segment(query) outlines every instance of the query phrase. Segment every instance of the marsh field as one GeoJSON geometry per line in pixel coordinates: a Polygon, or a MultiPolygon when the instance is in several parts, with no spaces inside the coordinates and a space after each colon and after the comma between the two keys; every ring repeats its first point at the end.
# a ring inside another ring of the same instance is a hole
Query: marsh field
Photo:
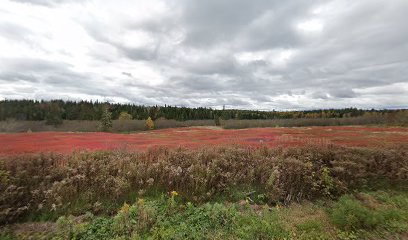
{"type": "Polygon", "coordinates": [[[326,240],[408,240],[408,11],[408,0],[348,0],[300,0],[278,1],[213,0],[201,1],[179,0],[0,0],[0,240],[40,239],[61,240],[326,240]]]}
{"type": "Polygon", "coordinates": [[[324,126],[316,127],[225,129],[213,126],[198,126],[123,133],[89,132],[32,132],[0,134],[0,182],[1,190],[0,207],[1,239],[404,239],[408,237],[408,129],[403,127],[365,126],[324,126]]]}

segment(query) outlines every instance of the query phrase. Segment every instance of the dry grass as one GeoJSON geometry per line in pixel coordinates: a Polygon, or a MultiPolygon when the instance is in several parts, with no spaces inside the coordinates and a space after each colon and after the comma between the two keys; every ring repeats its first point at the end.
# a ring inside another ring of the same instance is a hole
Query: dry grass
{"type": "Polygon", "coordinates": [[[294,119],[281,119],[259,120],[223,120],[221,123],[224,129],[256,128],[271,127],[293,127],[316,126],[334,126],[357,125],[384,124],[388,123],[383,119],[372,118],[362,117],[354,117],[352,118],[322,118],[310,119],[306,118],[294,119]]]}
{"type": "MultiPolygon", "coordinates": [[[[56,131],[61,132],[96,132],[100,131],[99,125],[99,121],[77,120],[64,120],[62,124],[57,126],[48,125],[43,121],[24,121],[9,120],[5,121],[0,121],[0,132],[11,133],[26,132],[30,130],[33,132],[56,131]]],[[[197,120],[179,121],[173,120],[159,119],[155,121],[155,128],[159,129],[179,127],[202,126],[214,126],[214,120],[197,120]]],[[[110,131],[113,132],[122,132],[141,131],[146,130],[146,120],[113,120],[113,125],[110,131]]]]}
{"type": "MultiPolygon", "coordinates": [[[[196,150],[159,148],[140,153],[116,152],[76,153],[71,156],[39,154],[35,155],[3,157],[0,166],[0,185],[3,190],[0,194],[0,222],[13,222],[34,213],[39,214],[43,211],[69,213],[79,200],[82,207],[80,211],[94,211],[96,203],[107,200],[115,204],[123,203],[131,194],[145,194],[153,191],[166,192],[176,190],[186,200],[197,202],[205,201],[220,195],[228,196],[233,189],[243,187],[252,188],[265,195],[266,201],[272,204],[277,202],[286,203],[305,199],[332,198],[367,184],[382,180],[394,183],[400,183],[408,180],[408,160],[406,148],[390,150],[372,149],[354,149],[332,146],[306,146],[302,147],[270,149],[266,148],[209,147],[196,150]]],[[[110,209],[101,209],[109,213],[110,209]]]]}

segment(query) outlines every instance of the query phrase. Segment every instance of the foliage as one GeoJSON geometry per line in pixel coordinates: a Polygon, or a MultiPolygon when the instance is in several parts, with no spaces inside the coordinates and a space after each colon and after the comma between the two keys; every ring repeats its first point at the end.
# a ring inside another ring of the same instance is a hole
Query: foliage
{"type": "Polygon", "coordinates": [[[193,204],[189,202],[182,202],[179,194],[174,192],[148,199],[140,198],[132,204],[125,203],[111,216],[95,216],[89,213],[79,216],[61,216],[57,221],[56,230],[40,228],[36,229],[20,227],[18,231],[8,228],[0,229],[0,237],[6,239],[31,239],[35,236],[40,236],[44,239],[283,239],[400,239],[408,230],[408,201],[400,202],[399,206],[389,204],[407,198],[407,192],[391,192],[376,191],[372,192],[360,192],[356,198],[350,195],[343,196],[336,202],[327,201],[323,204],[304,203],[291,205],[284,207],[265,205],[233,203],[229,202],[208,202],[204,204],[193,204]],[[350,219],[352,222],[339,221],[352,228],[344,228],[344,225],[339,225],[338,219],[350,219]],[[374,200],[376,204],[375,208],[370,205],[374,200]],[[371,202],[366,201],[372,196],[371,202]]]}
{"type": "Polygon", "coordinates": [[[59,100],[47,101],[21,100],[2,100],[0,103],[0,122],[12,118],[19,120],[46,120],[47,117],[55,116],[59,116],[64,120],[100,120],[103,108],[108,106],[112,113],[112,119],[118,119],[122,112],[127,112],[135,119],[143,120],[150,116],[154,120],[161,118],[183,121],[190,120],[214,120],[220,117],[224,120],[240,120],[261,119],[265,120],[282,119],[324,119],[361,117],[376,124],[380,123],[384,123],[396,125],[408,125],[408,110],[365,110],[353,108],[298,111],[265,111],[226,109],[219,110],[215,109],[198,107],[199,108],[193,108],[170,106],[145,106],[130,104],[118,104],[95,102],[80,101],[76,102],[59,100]]]}
{"type": "Polygon", "coordinates": [[[152,121],[151,117],[147,117],[149,118],[146,120],[146,128],[149,130],[153,130],[155,127],[153,120],[152,121]]]}
{"type": "Polygon", "coordinates": [[[407,230],[407,226],[397,224],[408,220],[405,213],[397,208],[391,208],[382,204],[378,203],[376,199],[368,195],[363,198],[362,201],[357,199],[353,196],[348,195],[344,195],[335,203],[330,211],[330,217],[335,225],[342,230],[355,231],[363,229],[368,230],[372,230],[381,227],[386,228],[389,230],[407,230]]]}
{"type": "Polygon", "coordinates": [[[112,126],[112,117],[111,113],[108,108],[109,107],[104,107],[102,113],[102,115],[100,121],[100,129],[103,131],[108,131],[112,126]]]}
{"type": "Polygon", "coordinates": [[[221,126],[220,116],[219,118],[219,116],[215,116],[214,119],[215,126],[221,126]]]}
{"type": "Polygon", "coordinates": [[[54,102],[51,102],[48,107],[48,111],[47,111],[45,116],[46,124],[48,125],[52,125],[56,126],[62,124],[63,121],[62,116],[62,111],[59,106],[58,103],[54,102]]]}
{"type": "Polygon", "coordinates": [[[381,223],[381,219],[361,203],[352,197],[346,195],[340,198],[339,202],[335,204],[330,215],[335,225],[342,229],[347,230],[370,229],[374,228],[381,223]]]}
{"type": "Polygon", "coordinates": [[[121,112],[118,118],[120,120],[131,120],[133,119],[132,115],[127,112],[121,112]]]}
{"type": "Polygon", "coordinates": [[[281,203],[286,204],[307,199],[334,198],[355,189],[372,185],[381,180],[396,184],[408,181],[407,167],[408,161],[406,148],[389,150],[381,149],[352,149],[333,146],[305,146],[279,149],[226,147],[194,149],[181,149],[154,148],[142,153],[130,153],[121,151],[109,152],[78,152],[70,156],[47,154],[3,157],[0,166],[1,185],[0,200],[0,223],[9,223],[35,216],[50,219],[61,213],[84,213],[88,211],[111,214],[114,207],[129,199],[137,193],[142,195],[149,192],[176,191],[185,200],[200,203],[222,195],[226,199],[234,199],[233,189],[245,188],[255,190],[255,197],[249,195],[247,200],[271,204],[281,203]]]}

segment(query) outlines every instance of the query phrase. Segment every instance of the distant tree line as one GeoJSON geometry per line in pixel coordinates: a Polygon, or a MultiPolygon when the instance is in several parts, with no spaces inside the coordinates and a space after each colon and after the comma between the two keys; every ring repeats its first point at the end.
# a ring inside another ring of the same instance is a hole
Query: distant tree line
{"type": "Polygon", "coordinates": [[[121,114],[128,114],[127,119],[146,119],[150,117],[153,120],[160,118],[179,120],[179,121],[213,119],[217,121],[220,119],[226,120],[233,119],[281,119],[306,118],[333,118],[356,117],[371,114],[387,114],[404,110],[365,110],[354,108],[334,109],[295,111],[263,111],[249,110],[227,109],[220,110],[202,107],[194,108],[171,106],[167,105],[163,106],[148,106],[129,104],[117,104],[101,102],[83,101],[69,101],[57,100],[47,101],[25,100],[2,100],[0,103],[0,120],[14,119],[17,120],[29,120],[40,121],[45,120],[51,124],[57,124],[63,120],[100,120],[103,116],[105,107],[109,110],[112,119],[118,119],[121,114]]]}

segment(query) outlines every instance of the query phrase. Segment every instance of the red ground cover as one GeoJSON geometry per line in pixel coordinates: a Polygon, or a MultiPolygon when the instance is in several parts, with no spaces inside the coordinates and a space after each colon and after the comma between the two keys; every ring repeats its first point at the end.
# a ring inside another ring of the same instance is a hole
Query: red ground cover
{"type": "Polygon", "coordinates": [[[70,153],[75,150],[89,150],[112,149],[121,148],[132,151],[139,151],[155,146],[163,146],[176,147],[180,146],[191,147],[197,147],[205,145],[214,145],[237,144],[255,146],[260,146],[265,145],[269,147],[307,144],[308,143],[326,144],[330,143],[348,146],[396,146],[400,144],[408,144],[408,128],[389,128],[371,127],[351,126],[331,127],[272,128],[264,128],[233,130],[228,130],[205,128],[178,128],[130,133],[132,134],[100,133],[41,132],[35,133],[0,134],[0,154],[7,155],[13,154],[47,152],[70,153]]]}

